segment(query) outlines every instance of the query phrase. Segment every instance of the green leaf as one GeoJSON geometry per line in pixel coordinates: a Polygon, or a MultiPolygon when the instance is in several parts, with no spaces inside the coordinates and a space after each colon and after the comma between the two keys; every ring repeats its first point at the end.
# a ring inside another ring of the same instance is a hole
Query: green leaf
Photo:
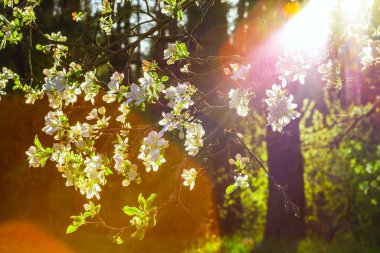
{"type": "Polygon", "coordinates": [[[145,207],[145,203],[146,201],[141,192],[138,197],[138,202],[139,204],[141,209],[145,207]]]}
{"type": "Polygon", "coordinates": [[[36,46],[36,50],[40,51],[44,50],[43,49],[42,45],[38,44],[36,46]]]}
{"type": "Polygon", "coordinates": [[[37,134],[34,139],[34,143],[36,147],[40,150],[44,150],[44,149],[38,138],[37,134]]]}
{"type": "Polygon", "coordinates": [[[83,215],[84,218],[86,218],[94,215],[93,214],[91,211],[86,211],[83,215]]]}
{"type": "Polygon", "coordinates": [[[122,240],[120,236],[114,236],[113,238],[113,242],[116,242],[114,243],[121,245],[119,244],[123,244],[124,241],[122,240]]]}
{"type": "Polygon", "coordinates": [[[70,225],[67,227],[66,234],[74,233],[73,232],[77,230],[78,226],[73,225],[70,225]]]}
{"type": "Polygon", "coordinates": [[[48,156],[41,158],[40,159],[39,164],[40,162],[41,167],[44,167],[46,163],[49,158],[48,156]]]}
{"type": "Polygon", "coordinates": [[[123,207],[123,212],[129,216],[133,216],[137,214],[141,214],[141,211],[136,207],[132,207],[127,206],[123,207]]]}
{"type": "Polygon", "coordinates": [[[146,208],[149,209],[150,209],[151,205],[157,196],[158,195],[154,193],[150,195],[146,202],[146,208]]]}
{"type": "Polygon", "coordinates": [[[229,186],[228,186],[226,190],[226,194],[228,194],[228,195],[232,193],[237,187],[237,185],[233,184],[229,186]]]}
{"type": "Polygon", "coordinates": [[[169,77],[167,76],[162,76],[161,81],[164,82],[168,81],[169,79],[169,77]]]}

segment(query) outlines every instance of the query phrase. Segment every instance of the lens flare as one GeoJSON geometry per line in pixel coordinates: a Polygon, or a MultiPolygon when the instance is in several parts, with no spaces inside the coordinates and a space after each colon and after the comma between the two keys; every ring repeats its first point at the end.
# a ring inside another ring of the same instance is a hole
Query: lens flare
{"type": "Polygon", "coordinates": [[[280,38],[287,48],[293,48],[302,51],[315,51],[319,50],[325,46],[328,38],[330,17],[329,13],[333,6],[332,0],[313,0],[306,6],[287,23],[280,33],[280,38]]]}

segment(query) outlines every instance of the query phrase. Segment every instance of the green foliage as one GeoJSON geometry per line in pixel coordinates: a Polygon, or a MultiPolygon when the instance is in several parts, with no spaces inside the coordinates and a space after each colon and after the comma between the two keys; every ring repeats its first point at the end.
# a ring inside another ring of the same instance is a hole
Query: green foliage
{"type": "Polygon", "coordinates": [[[238,186],[234,184],[230,185],[226,188],[226,194],[228,194],[228,195],[235,191],[238,186]]]}
{"type": "Polygon", "coordinates": [[[182,4],[186,1],[184,0],[163,0],[162,3],[164,3],[160,6],[162,6],[162,12],[167,15],[174,17],[179,21],[182,21],[183,19],[183,15],[182,4]]]}
{"type": "Polygon", "coordinates": [[[301,122],[301,136],[303,143],[303,155],[305,159],[305,185],[308,212],[307,219],[309,227],[314,231],[327,236],[337,230],[341,233],[351,233],[365,240],[373,240],[375,235],[364,233],[371,230],[372,220],[376,217],[378,210],[377,204],[380,198],[379,178],[380,168],[380,151],[379,138],[376,127],[379,123],[375,117],[360,117],[368,112],[372,105],[361,107],[353,105],[346,108],[339,106],[339,102],[336,98],[326,98],[328,113],[322,113],[314,108],[314,104],[310,103],[304,118],[301,122]],[[359,119],[358,124],[348,133],[347,129],[359,119]],[[343,119],[338,115],[351,115],[343,119]],[[334,104],[330,103],[330,99],[334,99],[334,104]]]}
{"type": "Polygon", "coordinates": [[[16,5],[20,2],[17,0],[4,0],[4,8],[8,7],[13,9],[12,16],[8,16],[0,14],[0,50],[5,48],[7,43],[14,44],[18,44],[23,38],[22,29],[31,25],[35,21],[36,17],[35,18],[34,8],[39,4],[39,0],[28,0],[24,6],[19,8],[20,7],[13,7],[14,3],[16,5]]]}
{"type": "Polygon", "coordinates": [[[253,244],[253,239],[245,237],[240,234],[236,234],[230,237],[216,238],[211,238],[208,240],[203,241],[199,241],[198,244],[182,252],[183,253],[196,253],[200,252],[205,253],[216,253],[220,252],[233,253],[247,253],[251,251],[253,244]]]}
{"type": "Polygon", "coordinates": [[[330,242],[324,242],[319,239],[313,238],[306,239],[300,242],[297,247],[296,253],[359,253],[357,252],[364,253],[372,253],[379,252],[380,248],[373,247],[366,245],[364,245],[350,236],[338,238],[330,242]]]}
{"type": "Polygon", "coordinates": [[[73,218],[73,223],[67,227],[66,233],[69,234],[75,232],[78,228],[86,223],[86,218],[94,218],[95,215],[98,215],[101,207],[100,205],[95,205],[90,201],[89,203],[84,205],[85,212],[80,214],[80,215],[75,216],[71,216],[72,220],[73,218]]]}
{"type": "Polygon", "coordinates": [[[131,207],[127,206],[123,207],[123,212],[129,216],[134,216],[131,220],[131,225],[135,226],[135,230],[130,237],[140,240],[144,238],[146,230],[156,225],[157,206],[152,206],[153,202],[157,196],[156,194],[151,194],[146,200],[140,192],[138,199],[139,207],[131,207]]]}
{"type": "Polygon", "coordinates": [[[189,52],[188,51],[185,43],[180,43],[177,41],[173,44],[169,44],[169,48],[164,51],[164,59],[168,59],[166,63],[170,65],[173,64],[177,61],[179,61],[185,59],[189,56],[189,52]]]}

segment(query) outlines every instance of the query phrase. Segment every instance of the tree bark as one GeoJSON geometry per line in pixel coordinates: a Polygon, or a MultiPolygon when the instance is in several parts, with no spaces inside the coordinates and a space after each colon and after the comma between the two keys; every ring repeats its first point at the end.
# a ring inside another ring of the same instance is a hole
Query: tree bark
{"type": "Polygon", "coordinates": [[[264,241],[281,240],[289,240],[296,241],[304,237],[306,233],[306,229],[304,216],[305,212],[305,199],[303,175],[303,163],[300,144],[300,139],[299,120],[294,120],[284,129],[284,133],[273,132],[269,127],[267,130],[267,140],[268,162],[269,172],[278,182],[282,186],[287,186],[286,192],[291,201],[299,207],[299,216],[296,216],[294,211],[285,209],[284,203],[284,199],[280,191],[275,187],[273,183],[269,183],[269,194],[267,202],[267,220],[265,232],[264,241]]]}

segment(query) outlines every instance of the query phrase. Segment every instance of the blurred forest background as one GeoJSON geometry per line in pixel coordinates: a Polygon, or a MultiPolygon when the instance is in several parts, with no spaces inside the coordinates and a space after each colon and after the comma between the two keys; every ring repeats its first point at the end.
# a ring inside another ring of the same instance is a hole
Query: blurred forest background
{"type": "MultiPolygon", "coordinates": [[[[183,191],[181,199],[188,210],[178,207],[165,210],[159,218],[157,226],[149,231],[143,241],[131,240],[122,245],[113,244],[101,228],[83,227],[73,234],[65,235],[66,228],[71,222],[70,216],[79,213],[87,200],[72,188],[67,188],[62,177],[51,164],[41,169],[29,168],[25,153],[44,124],[43,118],[48,111],[47,101],[39,101],[33,106],[25,104],[23,95],[12,92],[0,101],[0,252],[204,252],[361,252],[380,252],[380,155],[380,119],[377,98],[380,94],[379,83],[380,69],[371,67],[345,83],[340,91],[325,91],[316,70],[310,69],[305,86],[293,90],[301,108],[302,118],[293,122],[280,134],[275,134],[266,126],[265,107],[255,113],[255,124],[244,123],[245,135],[249,137],[248,143],[262,161],[266,161],[271,173],[282,185],[286,185],[289,196],[300,208],[300,217],[295,217],[294,212],[285,208],[282,198],[259,167],[253,164],[250,169],[250,188],[225,196],[225,189],[234,180],[226,171],[229,161],[223,161],[224,153],[212,158],[207,172],[201,176],[192,192],[183,191]],[[365,110],[369,111],[364,116],[354,117],[365,110]]],[[[252,76],[257,80],[257,97],[264,96],[265,90],[275,82],[273,57],[263,45],[289,14],[278,1],[240,0],[224,4],[217,0],[193,34],[201,46],[189,43],[190,52],[198,57],[236,55],[255,60],[252,76]],[[274,18],[275,12],[280,13],[282,18],[274,18]],[[262,20],[268,20],[264,27],[262,20]]],[[[174,170],[170,166],[181,160],[184,154],[181,148],[171,147],[167,154],[169,162],[153,176],[143,178],[144,184],[124,189],[116,178],[105,187],[101,201],[105,218],[113,225],[129,222],[120,210],[126,204],[134,204],[138,192],[156,192],[162,201],[168,197],[173,186],[174,170]]],[[[87,30],[88,24],[97,20],[96,14],[82,23],[74,23],[71,13],[86,8],[96,8],[96,1],[56,0],[43,2],[37,9],[40,29],[46,33],[61,31],[64,35],[86,42],[96,36],[96,31],[87,30]]],[[[23,76],[29,75],[28,44],[9,45],[6,50],[0,51],[0,65],[12,68],[23,76]]],[[[162,55],[170,40],[162,39],[141,46],[133,61],[136,70],[134,78],[138,77],[142,59],[154,59],[163,64],[162,55]]],[[[225,78],[221,66],[226,63],[221,59],[208,65],[193,66],[192,71],[219,68],[195,86],[208,90],[225,78]]],[[[42,68],[49,65],[51,60],[41,52],[32,49],[32,60],[35,73],[42,73],[42,68]]],[[[354,45],[347,45],[346,57],[351,59],[345,68],[357,73],[359,68],[354,45]]],[[[204,118],[206,130],[214,128],[219,122],[214,117],[204,118]]],[[[173,21],[163,34],[177,35],[177,24],[173,21]]],[[[111,63],[117,70],[121,67],[123,55],[111,58],[111,63]]],[[[135,121],[145,123],[155,119],[157,115],[144,118],[139,115],[133,115],[135,121]]],[[[186,17],[189,22],[198,16],[197,8],[190,8],[186,17]]],[[[124,8],[138,7],[144,1],[131,1],[124,8]]],[[[104,77],[110,73],[104,66],[104,77]]],[[[222,141],[216,151],[225,145],[222,141]]],[[[127,27],[131,20],[124,20],[127,27]]]]}

